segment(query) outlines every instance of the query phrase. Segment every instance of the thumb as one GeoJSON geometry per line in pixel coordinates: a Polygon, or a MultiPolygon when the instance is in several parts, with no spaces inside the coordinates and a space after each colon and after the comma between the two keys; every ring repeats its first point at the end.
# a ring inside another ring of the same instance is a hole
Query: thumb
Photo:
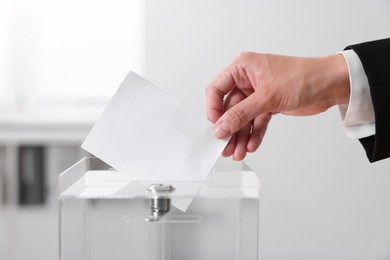
{"type": "Polygon", "coordinates": [[[214,126],[213,130],[213,134],[216,138],[220,139],[228,137],[232,135],[246,125],[251,121],[258,115],[264,112],[260,107],[260,105],[257,101],[255,93],[252,94],[245,99],[235,105],[225,112],[217,121],[214,126]]]}

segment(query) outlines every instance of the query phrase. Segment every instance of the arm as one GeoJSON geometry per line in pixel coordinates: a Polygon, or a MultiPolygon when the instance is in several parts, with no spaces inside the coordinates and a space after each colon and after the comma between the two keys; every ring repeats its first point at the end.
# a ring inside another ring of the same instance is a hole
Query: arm
{"type": "Polygon", "coordinates": [[[360,141],[365,149],[370,162],[378,161],[385,158],[390,157],[390,38],[348,46],[346,49],[353,49],[359,57],[367,76],[375,115],[375,135],[368,136],[360,139],[360,141]]]}

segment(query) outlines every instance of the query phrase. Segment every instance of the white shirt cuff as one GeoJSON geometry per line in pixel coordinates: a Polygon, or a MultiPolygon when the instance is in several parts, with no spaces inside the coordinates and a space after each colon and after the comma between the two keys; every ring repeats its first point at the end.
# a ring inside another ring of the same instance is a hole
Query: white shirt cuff
{"type": "Polygon", "coordinates": [[[348,67],[351,91],[350,94],[349,104],[345,104],[339,105],[339,107],[343,121],[344,130],[347,136],[353,139],[359,139],[365,137],[370,136],[375,134],[375,115],[372,102],[368,80],[361,62],[357,54],[352,50],[347,50],[339,53],[344,56],[348,67]]]}

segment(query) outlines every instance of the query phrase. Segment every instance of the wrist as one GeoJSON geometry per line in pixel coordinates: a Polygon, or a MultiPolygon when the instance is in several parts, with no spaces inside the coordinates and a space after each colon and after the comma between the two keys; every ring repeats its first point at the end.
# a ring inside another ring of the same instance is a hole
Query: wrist
{"type": "Polygon", "coordinates": [[[321,58],[323,65],[323,73],[326,91],[326,95],[328,102],[330,106],[343,104],[347,104],[349,102],[350,94],[350,83],[348,67],[346,62],[344,58],[341,54],[335,54],[321,58]]]}

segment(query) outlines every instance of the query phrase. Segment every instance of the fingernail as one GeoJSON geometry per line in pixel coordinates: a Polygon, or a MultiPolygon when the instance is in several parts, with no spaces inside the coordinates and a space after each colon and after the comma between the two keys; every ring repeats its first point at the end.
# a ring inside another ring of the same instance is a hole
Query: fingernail
{"type": "Polygon", "coordinates": [[[231,131],[230,130],[229,126],[224,122],[223,121],[214,127],[213,135],[217,138],[219,139],[224,138],[230,136],[231,131]]]}

